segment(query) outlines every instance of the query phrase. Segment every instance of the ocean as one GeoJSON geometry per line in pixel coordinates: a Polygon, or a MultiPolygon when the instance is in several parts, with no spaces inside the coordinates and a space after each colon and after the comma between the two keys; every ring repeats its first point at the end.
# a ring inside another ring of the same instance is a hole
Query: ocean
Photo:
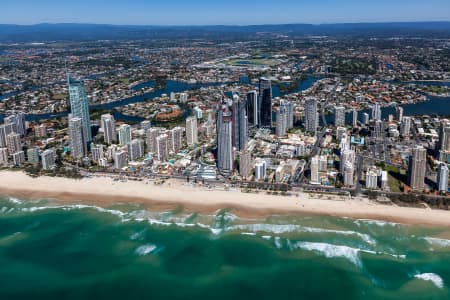
{"type": "Polygon", "coordinates": [[[242,219],[225,210],[210,215],[186,213],[180,208],[174,211],[160,212],[149,211],[137,205],[118,205],[108,208],[85,205],[61,205],[48,200],[31,201],[2,197],[0,201],[0,299],[249,299],[450,299],[450,229],[403,225],[387,222],[311,216],[273,216],[262,219],[242,219]]]}

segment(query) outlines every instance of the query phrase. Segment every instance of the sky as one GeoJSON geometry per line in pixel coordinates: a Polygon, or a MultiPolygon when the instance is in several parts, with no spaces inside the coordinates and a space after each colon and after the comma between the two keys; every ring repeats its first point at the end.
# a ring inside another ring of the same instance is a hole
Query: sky
{"type": "Polygon", "coordinates": [[[72,23],[84,23],[134,25],[234,25],[308,23],[313,24],[336,23],[373,22],[430,21],[450,21],[450,0],[295,0],[149,0],[1,0],[0,5],[0,24],[72,23]]]}

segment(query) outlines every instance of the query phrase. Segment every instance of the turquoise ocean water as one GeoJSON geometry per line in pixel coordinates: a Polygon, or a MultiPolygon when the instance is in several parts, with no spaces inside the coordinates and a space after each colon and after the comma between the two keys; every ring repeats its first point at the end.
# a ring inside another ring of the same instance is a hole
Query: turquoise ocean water
{"type": "Polygon", "coordinates": [[[0,299],[284,299],[450,299],[450,230],[443,228],[420,227],[368,220],[359,220],[325,217],[293,216],[274,216],[259,220],[241,219],[224,210],[211,215],[187,214],[180,209],[172,212],[151,212],[138,206],[118,205],[107,209],[83,205],[60,205],[44,200],[33,202],[4,197],[0,199],[0,299]]]}

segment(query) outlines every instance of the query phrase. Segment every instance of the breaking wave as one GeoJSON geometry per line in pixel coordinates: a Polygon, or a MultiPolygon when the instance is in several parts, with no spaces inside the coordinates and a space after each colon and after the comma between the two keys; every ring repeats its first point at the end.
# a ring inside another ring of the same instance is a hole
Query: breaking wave
{"type": "Polygon", "coordinates": [[[155,253],[158,248],[156,245],[151,244],[147,244],[139,247],[135,250],[135,253],[140,256],[145,256],[152,253],[155,253]]]}
{"type": "Polygon", "coordinates": [[[348,260],[359,267],[361,264],[359,257],[359,253],[360,249],[353,248],[346,246],[336,245],[324,243],[302,242],[296,242],[294,243],[288,243],[292,249],[300,249],[308,251],[312,251],[320,254],[328,258],[333,258],[337,257],[344,258],[348,260]]]}
{"type": "Polygon", "coordinates": [[[363,225],[364,224],[371,225],[375,225],[381,227],[391,226],[394,227],[400,225],[399,223],[384,221],[368,219],[359,219],[353,222],[359,226],[363,225]]]}
{"type": "Polygon", "coordinates": [[[302,241],[294,242],[287,240],[288,247],[292,250],[299,249],[307,251],[312,251],[320,254],[328,258],[335,258],[337,257],[346,259],[357,266],[361,266],[360,253],[375,255],[384,255],[392,257],[398,259],[405,259],[407,255],[400,255],[382,252],[375,251],[366,249],[354,248],[348,246],[342,245],[337,245],[325,243],[309,242],[302,241]]]}
{"type": "Polygon", "coordinates": [[[442,289],[443,287],[444,289],[444,282],[442,278],[438,275],[434,273],[421,273],[423,274],[418,274],[414,276],[415,278],[420,279],[426,281],[430,281],[437,287],[442,289]]]}
{"type": "Polygon", "coordinates": [[[351,236],[357,236],[367,243],[373,245],[377,243],[370,235],[352,231],[346,231],[307,227],[296,225],[289,225],[267,224],[243,224],[241,225],[234,225],[225,229],[228,231],[237,231],[256,232],[263,232],[276,234],[289,233],[325,233],[342,235],[351,236]]]}
{"type": "Polygon", "coordinates": [[[426,238],[422,238],[426,241],[431,245],[442,247],[450,247],[450,240],[437,238],[429,237],[424,237],[426,238]]]}
{"type": "Polygon", "coordinates": [[[21,204],[24,202],[19,199],[13,197],[9,197],[8,200],[10,202],[14,204],[21,204]]]}

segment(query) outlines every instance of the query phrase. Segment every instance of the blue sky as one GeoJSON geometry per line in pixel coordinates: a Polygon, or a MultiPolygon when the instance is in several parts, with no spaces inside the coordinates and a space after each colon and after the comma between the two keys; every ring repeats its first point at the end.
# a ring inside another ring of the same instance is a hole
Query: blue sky
{"type": "Polygon", "coordinates": [[[208,25],[215,24],[238,25],[261,24],[302,23],[315,23],[373,22],[392,21],[450,21],[450,0],[302,0],[163,0],[159,1],[153,0],[3,0],[0,4],[0,23],[7,24],[33,24],[45,22],[52,23],[61,23],[65,22],[80,23],[155,25],[208,25]]]}

